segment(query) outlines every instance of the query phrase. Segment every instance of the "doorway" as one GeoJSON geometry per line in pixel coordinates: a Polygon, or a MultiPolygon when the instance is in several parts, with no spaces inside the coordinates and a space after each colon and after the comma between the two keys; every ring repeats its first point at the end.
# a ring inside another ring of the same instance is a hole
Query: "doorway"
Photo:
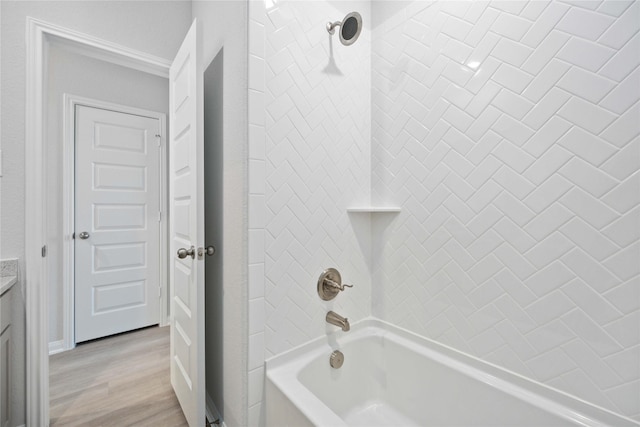
{"type": "MultiPolygon", "coordinates": [[[[168,61],[110,43],[28,17],[27,22],[27,95],[25,156],[27,160],[25,171],[26,204],[25,215],[26,230],[25,271],[27,330],[26,356],[27,376],[27,425],[48,425],[49,421],[49,332],[53,329],[50,314],[49,299],[52,292],[51,281],[73,276],[73,271],[65,267],[55,277],[49,270],[50,265],[61,265],[60,257],[71,252],[74,227],[71,215],[61,215],[61,206],[65,205],[73,211],[73,194],[70,184],[73,159],[65,154],[74,152],[60,146],[73,138],[61,137],[73,133],[73,120],[62,116],[68,100],[63,98],[61,93],[51,96],[52,84],[64,82],[71,84],[84,82],[87,91],[68,90],[67,93],[80,93],[94,99],[104,99],[126,105],[137,105],[142,96],[139,84],[130,82],[118,87],[103,83],[116,67],[124,74],[138,73],[155,79],[164,85],[161,95],[168,106],[168,61]],[[54,48],[75,54],[85,59],[72,62],[72,66],[85,75],[79,79],[61,71],[52,79],[51,53],[54,48]],[[84,66],[90,61],[102,62],[107,78],[101,78],[84,66]],[[50,245],[50,233],[57,232],[62,249],[53,251],[50,245]],[[55,169],[59,171],[57,182],[48,178],[48,173],[55,169]],[[58,204],[55,212],[51,211],[50,198],[56,199],[58,204]],[[120,99],[112,99],[115,90],[125,94],[120,99]],[[49,127],[52,122],[58,127],[54,133],[49,127]],[[51,223],[54,214],[60,218],[59,222],[51,223]],[[90,84],[90,78],[98,78],[98,84],[90,84]],[[53,252],[58,253],[58,259],[54,259],[53,252]],[[51,143],[57,139],[57,146],[51,143]],[[57,185],[52,192],[53,183],[57,185]]],[[[161,164],[166,163],[165,144],[166,130],[163,134],[161,164]]],[[[60,299],[72,307],[71,291],[60,299]]],[[[163,215],[162,226],[166,241],[166,215],[163,215]]],[[[73,329],[73,319],[67,319],[66,328],[73,329]]],[[[74,312],[57,307],[59,312],[74,312]]],[[[159,194],[167,193],[165,184],[159,194]]],[[[165,299],[163,306],[163,313],[168,305],[165,299]]],[[[158,99],[151,94],[145,98],[158,99]]],[[[166,197],[161,203],[166,207],[166,197]]]]}
{"type": "MultiPolygon", "coordinates": [[[[50,99],[47,115],[50,123],[59,122],[61,141],[47,140],[47,148],[61,153],[47,156],[47,181],[63,180],[57,187],[48,186],[47,212],[56,212],[60,220],[48,222],[48,229],[65,236],[63,250],[48,240],[51,249],[47,257],[50,270],[56,262],[64,272],[65,331],[71,348],[78,342],[162,322],[161,307],[166,300],[159,298],[166,282],[166,262],[160,260],[166,256],[166,143],[166,114],[134,107],[136,100],[122,95],[122,90],[110,94],[86,89],[93,79],[99,79],[107,88],[135,77],[138,87],[138,95],[147,98],[142,104],[166,112],[158,98],[167,98],[168,81],[73,53],[54,48],[48,51],[56,63],[49,67],[50,82],[47,94],[50,99]],[[67,74],[72,67],[80,68],[92,74],[85,84],[72,86],[60,78],[60,74],[67,74]],[[60,93],[63,89],[90,95],[89,97],[60,93]],[[151,91],[162,93],[151,102],[151,91]],[[61,199],[56,206],[50,198],[61,199]],[[104,98],[123,102],[106,102],[104,98]],[[164,86],[158,87],[158,81],[164,81],[164,86]],[[155,83],[143,83],[151,78],[155,83]]],[[[84,394],[83,386],[89,384],[91,389],[103,386],[96,382],[98,372],[104,377],[109,374],[108,366],[118,366],[114,372],[129,371],[141,372],[140,359],[130,355],[117,339],[108,341],[112,356],[118,356],[119,360],[106,361],[100,368],[85,368],[89,366],[82,356],[97,341],[91,341],[70,351],[55,355],[50,359],[54,367],[63,358],[77,365],[77,371],[61,376],[52,371],[50,379],[51,405],[58,411],[55,416],[65,415],[66,404],[61,408],[60,403],[71,394],[91,396],[89,388],[84,394]],[[79,380],[70,385],[63,382],[74,376],[79,380]],[[58,392],[63,387],[64,397],[58,392]]],[[[153,380],[169,384],[167,356],[165,371],[159,371],[153,380]]],[[[164,340],[168,348],[168,328],[152,328],[161,334],[155,342],[164,340]]],[[[146,343],[151,358],[154,343],[146,343]]],[[[54,318],[54,306],[50,304],[50,319],[54,318]]],[[[49,283],[54,284],[55,274],[49,274],[49,283]]],[[[108,406],[105,400],[93,407],[108,406]]],[[[48,135],[56,135],[55,131],[48,128],[48,135]]],[[[112,401],[111,409],[121,407],[112,401]]],[[[146,377],[139,377],[141,387],[146,377]]]]}
{"type": "MultiPolygon", "coordinates": [[[[115,333],[161,322],[161,291],[167,289],[166,282],[166,237],[166,114],[168,107],[167,78],[151,76],[53,46],[48,52],[55,63],[49,66],[47,124],[58,122],[57,128],[62,136],[58,141],[47,139],[47,149],[60,152],[47,155],[47,181],[64,181],[56,187],[48,186],[47,211],[58,212],[59,221],[48,222],[48,230],[65,235],[63,251],[50,240],[51,249],[46,259],[51,270],[57,262],[66,271],[64,292],[71,349],[77,342],[92,340],[70,351],[52,355],[49,388],[53,419],[78,415],[78,410],[72,404],[82,400],[97,413],[103,410],[123,410],[135,400],[96,399],[91,406],[92,392],[126,380],[117,378],[120,372],[147,372],[143,359],[130,351],[115,333]],[[63,80],[71,68],[78,68],[90,74],[83,85],[63,80]],[[138,91],[129,98],[113,85],[122,87],[131,79],[135,79],[138,91]],[[100,349],[100,356],[88,354],[87,349],[95,346],[108,343],[111,356],[100,349]],[[90,87],[97,79],[110,93],[90,87]],[[130,105],[147,106],[155,111],[139,108],[130,105]],[[102,364],[91,366],[95,359],[102,360],[102,364]],[[98,341],[93,339],[104,335],[111,337],[98,341]],[[62,362],[64,373],[56,372],[62,362]],[[50,198],[61,199],[56,206],[50,198]],[[64,188],[64,197],[60,197],[60,188],[64,188]]],[[[158,369],[154,374],[138,376],[137,387],[160,382],[167,398],[173,397],[168,377],[168,328],[153,327],[156,340],[135,339],[136,346],[152,360],[158,369]],[[162,355],[153,349],[165,344],[162,355]]],[[[53,285],[55,273],[47,279],[53,285]]],[[[49,128],[47,134],[58,134],[49,128]]]]}
{"type": "MultiPolygon", "coordinates": [[[[46,274],[48,265],[52,263],[52,257],[44,256],[46,248],[41,250],[47,231],[51,229],[44,213],[47,209],[46,197],[48,189],[45,172],[52,163],[46,157],[47,146],[43,127],[48,117],[42,115],[48,100],[43,90],[46,82],[46,63],[45,46],[48,50],[53,42],[62,38],[79,42],[74,46],[90,50],[92,58],[106,60],[117,65],[167,78],[170,64],[157,58],[110,44],[106,44],[99,40],[29,19],[27,42],[30,61],[27,67],[27,132],[26,155],[28,159],[26,171],[26,185],[29,195],[26,213],[27,233],[26,237],[27,293],[27,334],[30,338],[27,343],[27,425],[47,425],[49,420],[48,365],[47,348],[48,310],[47,306],[50,275],[46,274]]],[[[64,234],[70,236],[76,225],[69,223],[64,234]]],[[[169,261],[176,257],[176,251],[172,251],[172,256],[166,253],[162,258],[169,261]]],[[[171,87],[180,91],[185,87],[177,83],[171,87]]],[[[61,159],[63,170],[72,170],[63,164],[70,160],[61,159]]],[[[204,374],[195,376],[204,383],[204,374]]],[[[204,417],[203,411],[198,410],[198,417],[204,417]]],[[[204,296],[196,300],[203,305],[204,296]]],[[[203,394],[197,397],[204,403],[203,394]]],[[[177,154],[183,155],[185,151],[178,150],[177,154]]],[[[199,338],[193,343],[204,343],[199,338]]],[[[171,144],[176,151],[177,142],[171,144]]],[[[65,194],[64,199],[69,201],[69,195],[65,194]]],[[[70,130],[75,126],[65,124],[70,130]]],[[[54,197],[59,197],[58,193],[52,192],[54,197]]],[[[203,156],[198,156],[196,160],[201,161],[203,156]]],[[[162,215],[162,221],[169,215],[162,215]]],[[[160,194],[167,193],[165,188],[160,194]]],[[[196,124],[203,122],[199,118],[196,124]]],[[[172,129],[180,128],[172,125],[172,129]]],[[[65,243],[71,247],[75,245],[65,243]]]]}
{"type": "Polygon", "coordinates": [[[48,181],[62,181],[59,186],[49,186],[47,197],[47,228],[52,231],[47,238],[48,260],[49,354],[72,349],[77,342],[154,324],[166,325],[168,320],[166,256],[167,252],[166,177],[166,114],[115,103],[64,93],[62,147],[51,144],[50,151],[60,150],[58,166],[55,155],[49,154],[48,181]],[[87,118],[87,125],[76,126],[76,115],[87,118]],[[76,132],[83,132],[85,141],[76,141],[76,132]]]}

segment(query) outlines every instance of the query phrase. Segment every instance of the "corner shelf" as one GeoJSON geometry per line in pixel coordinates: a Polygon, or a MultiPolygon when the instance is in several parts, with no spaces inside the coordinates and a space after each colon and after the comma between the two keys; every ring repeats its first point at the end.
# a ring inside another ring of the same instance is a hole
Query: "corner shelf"
{"type": "Polygon", "coordinates": [[[401,207],[388,207],[366,206],[361,206],[359,207],[351,207],[347,208],[347,212],[352,213],[397,213],[401,212],[401,207]]]}

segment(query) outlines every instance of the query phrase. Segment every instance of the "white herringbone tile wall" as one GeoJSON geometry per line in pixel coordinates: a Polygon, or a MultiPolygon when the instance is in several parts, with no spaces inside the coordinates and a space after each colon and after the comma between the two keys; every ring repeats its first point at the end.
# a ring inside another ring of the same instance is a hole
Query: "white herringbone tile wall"
{"type": "Polygon", "coordinates": [[[376,235],[373,301],[374,315],[628,417],[640,420],[640,140],[640,3],[629,1],[479,1],[399,2],[400,7],[373,1],[372,66],[372,199],[402,206],[401,214],[376,235]]]}
{"type": "Polygon", "coordinates": [[[370,202],[370,138],[371,103],[370,92],[371,58],[370,30],[365,28],[356,44],[348,48],[340,44],[336,36],[330,37],[325,28],[326,22],[340,20],[349,12],[358,9],[366,22],[370,22],[369,1],[320,2],[298,1],[267,1],[265,25],[266,179],[265,292],[265,347],[267,358],[326,333],[329,326],[325,321],[326,312],[332,309],[354,321],[371,314],[371,284],[369,260],[371,235],[368,218],[350,218],[345,211],[348,206],[370,202]],[[345,282],[356,286],[342,293],[332,302],[322,302],[315,291],[318,277],[326,267],[335,267],[340,271],[345,282]]]}

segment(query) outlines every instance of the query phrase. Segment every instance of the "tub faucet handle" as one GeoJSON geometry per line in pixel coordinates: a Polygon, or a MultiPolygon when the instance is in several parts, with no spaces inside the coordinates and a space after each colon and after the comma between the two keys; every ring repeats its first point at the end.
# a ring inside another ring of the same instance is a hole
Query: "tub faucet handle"
{"type": "Polygon", "coordinates": [[[346,287],[351,289],[354,285],[344,284],[343,285],[340,273],[334,268],[325,269],[320,276],[317,283],[317,290],[319,295],[322,300],[326,301],[333,300],[340,291],[344,291],[346,287]]]}
{"type": "Polygon", "coordinates": [[[345,287],[352,288],[353,288],[353,285],[343,284],[338,283],[330,279],[326,278],[325,279],[325,284],[330,286],[343,292],[345,287]]]}

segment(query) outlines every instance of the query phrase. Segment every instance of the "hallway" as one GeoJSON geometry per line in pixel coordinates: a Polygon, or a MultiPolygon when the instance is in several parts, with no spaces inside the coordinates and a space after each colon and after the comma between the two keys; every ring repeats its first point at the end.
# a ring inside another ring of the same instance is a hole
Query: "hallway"
{"type": "Polygon", "coordinates": [[[152,327],[78,345],[74,350],[50,356],[50,414],[51,426],[145,426],[149,425],[170,427],[187,425],[170,383],[169,360],[169,328],[152,327]]]}

